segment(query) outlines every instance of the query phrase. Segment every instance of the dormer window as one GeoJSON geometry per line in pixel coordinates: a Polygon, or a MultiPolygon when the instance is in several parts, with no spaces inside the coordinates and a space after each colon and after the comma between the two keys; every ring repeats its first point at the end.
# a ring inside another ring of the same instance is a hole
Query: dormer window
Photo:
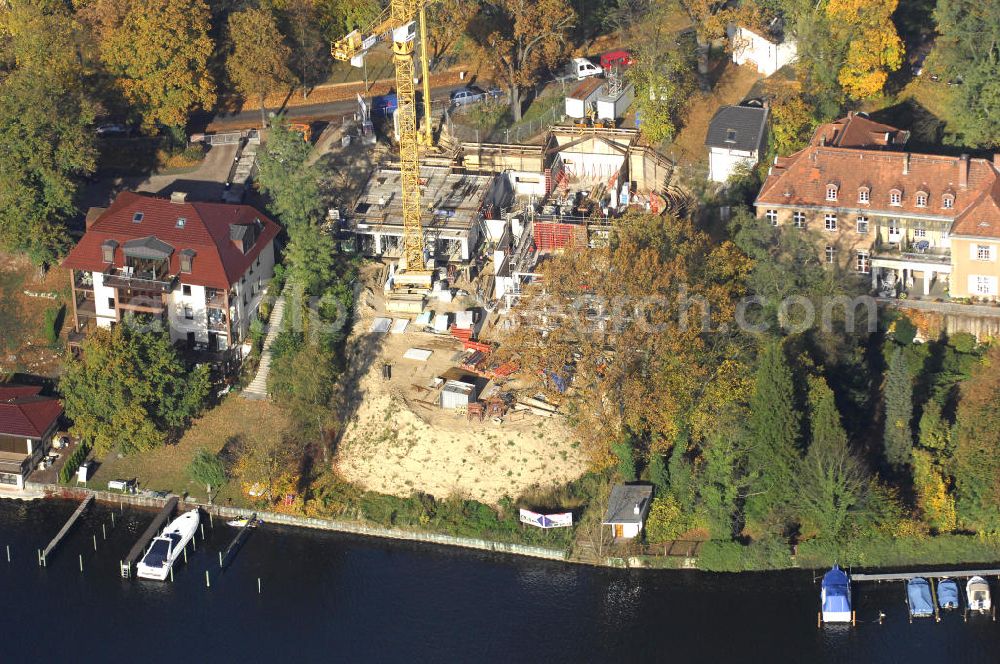
{"type": "Polygon", "coordinates": [[[726,137],[725,141],[728,143],[736,143],[737,134],[735,129],[727,129],[726,133],[726,137]]]}
{"type": "Polygon", "coordinates": [[[190,249],[183,249],[179,255],[179,265],[181,273],[191,273],[193,268],[193,259],[195,255],[194,251],[190,249]]]}
{"type": "Polygon", "coordinates": [[[954,196],[951,194],[944,194],[942,200],[942,207],[945,209],[952,209],[954,206],[954,196]]]}
{"type": "Polygon", "coordinates": [[[142,221],[144,217],[144,213],[140,211],[138,211],[134,213],[132,218],[132,222],[137,224],[142,222],[140,221],[142,221]]]}
{"type": "Polygon", "coordinates": [[[898,206],[902,204],[901,203],[902,192],[897,189],[891,189],[890,192],[890,205],[898,206]]]}
{"type": "Polygon", "coordinates": [[[918,191],[916,195],[916,207],[926,207],[928,199],[928,194],[923,191],[918,191]]]}
{"type": "Polygon", "coordinates": [[[858,193],[858,202],[866,204],[870,202],[870,189],[867,187],[860,187],[858,193]]]}
{"type": "Polygon", "coordinates": [[[181,229],[185,228],[186,222],[186,218],[182,217],[178,217],[176,221],[176,228],[181,229]]]}
{"type": "Polygon", "coordinates": [[[111,264],[114,262],[114,254],[118,244],[115,240],[106,240],[102,245],[102,259],[104,263],[111,264]]]}
{"type": "Polygon", "coordinates": [[[828,184],[826,191],[826,201],[837,201],[838,195],[838,189],[837,185],[833,184],[828,184]]]}

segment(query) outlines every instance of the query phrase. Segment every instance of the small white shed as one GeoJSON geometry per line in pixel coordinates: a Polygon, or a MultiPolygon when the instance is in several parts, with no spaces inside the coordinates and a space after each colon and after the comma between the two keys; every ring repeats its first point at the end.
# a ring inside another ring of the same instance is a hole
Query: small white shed
{"type": "Polygon", "coordinates": [[[461,381],[455,380],[447,380],[443,388],[441,394],[441,407],[445,409],[454,409],[467,406],[476,401],[476,390],[475,385],[461,381]]]}
{"type": "Polygon", "coordinates": [[[568,117],[579,119],[587,117],[588,112],[594,109],[596,102],[602,91],[605,82],[598,78],[587,78],[578,84],[565,98],[565,112],[568,117]]]}

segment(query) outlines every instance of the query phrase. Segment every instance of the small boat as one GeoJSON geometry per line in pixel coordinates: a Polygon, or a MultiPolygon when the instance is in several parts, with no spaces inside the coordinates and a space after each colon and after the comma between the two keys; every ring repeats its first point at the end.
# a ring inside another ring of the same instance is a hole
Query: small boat
{"type": "Polygon", "coordinates": [[[852,619],[851,598],[849,579],[848,575],[835,564],[823,577],[821,589],[822,619],[824,623],[850,623],[852,619]]]}
{"type": "Polygon", "coordinates": [[[255,515],[249,518],[243,518],[232,520],[226,522],[228,526],[241,528],[246,526],[255,527],[264,522],[260,518],[255,515]]]}
{"type": "Polygon", "coordinates": [[[166,580],[174,563],[194,536],[200,523],[199,510],[191,510],[171,522],[160,535],[154,538],[149,548],[137,566],[137,577],[155,580],[166,580]]]}
{"type": "Polygon", "coordinates": [[[937,586],[938,604],[939,608],[949,610],[959,608],[959,589],[957,583],[953,580],[947,577],[940,579],[937,586]]]}
{"type": "Polygon", "coordinates": [[[911,617],[926,617],[933,616],[934,612],[934,606],[929,582],[925,579],[920,577],[916,577],[909,580],[907,584],[907,592],[909,608],[911,617]]]}
{"type": "Polygon", "coordinates": [[[991,597],[989,587],[987,581],[979,576],[973,576],[967,582],[966,589],[968,608],[973,611],[981,613],[987,613],[991,611],[991,597]]]}

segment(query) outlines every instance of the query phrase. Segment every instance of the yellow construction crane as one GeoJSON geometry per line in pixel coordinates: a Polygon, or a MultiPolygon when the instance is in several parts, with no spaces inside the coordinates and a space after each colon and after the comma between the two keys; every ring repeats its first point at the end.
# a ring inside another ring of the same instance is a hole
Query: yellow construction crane
{"type": "Polygon", "coordinates": [[[401,194],[404,232],[401,270],[396,273],[396,284],[430,288],[431,273],[424,268],[420,194],[419,148],[421,142],[431,143],[429,80],[426,47],[425,7],[435,0],[391,0],[390,4],[370,28],[362,32],[355,30],[332,44],[331,53],[337,60],[350,61],[358,67],[366,52],[387,35],[391,35],[398,107],[395,113],[398,125],[402,189],[401,194]],[[417,25],[416,18],[420,24],[426,132],[422,135],[417,131],[413,54],[417,25]]]}

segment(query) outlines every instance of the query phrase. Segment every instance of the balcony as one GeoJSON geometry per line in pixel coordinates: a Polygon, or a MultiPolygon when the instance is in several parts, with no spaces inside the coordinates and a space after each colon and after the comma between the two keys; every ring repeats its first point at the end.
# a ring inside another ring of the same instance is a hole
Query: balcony
{"type": "Polygon", "coordinates": [[[90,318],[94,318],[97,316],[96,311],[96,303],[90,292],[90,296],[78,297],[76,301],[76,312],[78,317],[90,318]]]}
{"type": "Polygon", "coordinates": [[[224,291],[212,289],[206,289],[206,305],[208,308],[221,309],[226,309],[226,295],[224,291]]]}
{"type": "Polygon", "coordinates": [[[884,244],[873,251],[873,256],[876,258],[903,263],[909,263],[924,264],[929,266],[940,265],[951,265],[951,250],[939,247],[927,247],[921,250],[921,243],[917,242],[905,248],[899,244],[884,244]]]}
{"type": "Polygon", "coordinates": [[[154,271],[141,270],[136,268],[125,267],[127,268],[109,268],[105,270],[103,279],[104,285],[115,288],[123,288],[164,293],[170,293],[176,286],[178,281],[177,277],[165,274],[159,274],[154,271]]]}
{"type": "Polygon", "coordinates": [[[166,309],[162,294],[155,291],[119,291],[118,295],[117,304],[118,308],[131,311],[147,313],[160,314],[164,313],[166,309]]]}

